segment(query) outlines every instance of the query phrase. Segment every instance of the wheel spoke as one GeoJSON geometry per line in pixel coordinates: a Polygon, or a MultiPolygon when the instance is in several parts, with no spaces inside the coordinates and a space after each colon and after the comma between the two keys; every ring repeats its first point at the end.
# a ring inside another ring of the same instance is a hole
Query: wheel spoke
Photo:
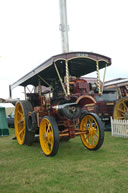
{"type": "Polygon", "coordinates": [[[128,108],[124,101],[122,103],[124,107],[126,110],[126,112],[128,108]]]}
{"type": "Polygon", "coordinates": [[[87,140],[89,137],[89,135],[87,135],[85,139],[87,140]]]}
{"type": "Polygon", "coordinates": [[[94,144],[98,143],[97,142],[94,137],[93,135],[92,138],[95,143],[94,144]]]}
{"type": "Polygon", "coordinates": [[[82,126],[82,130],[85,130],[85,126],[82,126]]]}
{"type": "Polygon", "coordinates": [[[117,109],[124,114],[125,112],[126,111],[120,108],[117,109]]]}
{"type": "Polygon", "coordinates": [[[19,132],[18,134],[21,135],[25,130],[23,127],[19,132]]]}
{"type": "Polygon", "coordinates": [[[98,139],[99,136],[100,135],[96,133],[95,135],[98,139]]]}
{"type": "Polygon", "coordinates": [[[18,123],[19,125],[23,125],[23,124],[25,121],[24,117],[23,119],[19,120],[18,123]]]}
{"type": "Polygon", "coordinates": [[[51,130],[51,124],[49,122],[47,126],[48,126],[48,131],[51,130]]]}
{"type": "Polygon", "coordinates": [[[90,126],[91,128],[92,126],[92,120],[89,120],[90,126]]]}
{"type": "Polygon", "coordinates": [[[86,124],[87,130],[90,128],[88,124],[86,124]]]}
{"type": "Polygon", "coordinates": [[[96,123],[95,122],[93,128],[96,129],[97,127],[96,123]]]}
{"type": "Polygon", "coordinates": [[[52,144],[53,142],[53,133],[51,132],[49,132],[48,137],[48,143],[52,144]]]}
{"type": "Polygon", "coordinates": [[[19,111],[18,110],[18,114],[21,116],[23,116],[23,113],[19,111]]]}
{"type": "Polygon", "coordinates": [[[90,145],[94,145],[93,140],[92,134],[90,137],[91,138],[90,143],[90,145]]]}

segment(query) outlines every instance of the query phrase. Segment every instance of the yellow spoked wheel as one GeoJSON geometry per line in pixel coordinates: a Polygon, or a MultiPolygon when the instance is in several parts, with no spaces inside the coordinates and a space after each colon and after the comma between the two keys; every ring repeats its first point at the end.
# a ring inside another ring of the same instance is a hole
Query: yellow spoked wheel
{"type": "Polygon", "coordinates": [[[55,156],[58,151],[59,145],[59,136],[58,127],[54,118],[49,116],[45,116],[42,120],[40,124],[39,134],[40,142],[41,147],[43,152],[45,156],[55,156]]]}
{"type": "Polygon", "coordinates": [[[96,150],[100,148],[103,143],[104,139],[104,132],[103,125],[101,121],[98,116],[92,113],[85,113],[87,114],[83,114],[81,120],[80,125],[80,129],[81,131],[85,131],[85,134],[81,134],[80,136],[83,143],[86,148],[90,150],[96,150]]]}
{"type": "Polygon", "coordinates": [[[33,143],[34,139],[34,134],[29,131],[28,130],[28,112],[32,112],[32,108],[31,103],[30,103],[27,101],[18,101],[15,108],[15,121],[14,119],[15,125],[15,132],[17,140],[20,145],[26,144],[27,145],[31,145],[33,143]]]}
{"type": "Polygon", "coordinates": [[[128,97],[125,97],[121,99],[117,101],[117,102],[114,108],[113,114],[113,118],[117,120],[128,120],[128,97]]]}

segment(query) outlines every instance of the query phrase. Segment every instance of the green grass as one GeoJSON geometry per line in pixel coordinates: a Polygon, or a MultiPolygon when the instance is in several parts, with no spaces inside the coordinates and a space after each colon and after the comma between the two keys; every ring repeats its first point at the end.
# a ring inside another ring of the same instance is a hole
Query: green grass
{"type": "Polygon", "coordinates": [[[41,152],[40,143],[34,143],[32,147],[18,145],[16,140],[11,140],[14,135],[14,130],[10,128],[10,137],[0,137],[0,193],[124,193],[128,192],[128,139],[112,137],[110,132],[105,132],[105,138],[103,146],[98,151],[94,152],[89,151],[85,149],[79,137],[74,138],[68,142],[62,143],[60,145],[58,154],[54,157],[48,158],[44,156],[41,152]]]}

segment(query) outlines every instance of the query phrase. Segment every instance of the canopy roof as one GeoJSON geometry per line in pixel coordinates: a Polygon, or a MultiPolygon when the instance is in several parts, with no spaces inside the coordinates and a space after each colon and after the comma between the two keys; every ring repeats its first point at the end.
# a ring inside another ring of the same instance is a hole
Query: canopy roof
{"type": "Polygon", "coordinates": [[[39,79],[42,79],[41,84],[45,86],[49,86],[45,83],[45,81],[49,84],[54,83],[52,82],[58,81],[58,76],[54,65],[55,63],[62,78],[63,79],[65,75],[65,63],[66,59],[68,61],[69,71],[69,75],[79,77],[90,73],[96,71],[96,63],[98,60],[99,64],[99,69],[101,69],[105,67],[107,64],[107,66],[111,65],[111,59],[108,57],[94,53],[86,52],[68,52],[70,53],[65,53],[53,56],[43,63],[24,76],[16,82],[11,85],[11,89],[12,89],[18,86],[24,86],[31,85],[38,86],[39,79]]]}
{"type": "Polygon", "coordinates": [[[128,78],[118,78],[120,79],[110,80],[112,81],[107,81],[104,85],[104,87],[109,88],[115,88],[124,86],[128,86],[128,78]]]}

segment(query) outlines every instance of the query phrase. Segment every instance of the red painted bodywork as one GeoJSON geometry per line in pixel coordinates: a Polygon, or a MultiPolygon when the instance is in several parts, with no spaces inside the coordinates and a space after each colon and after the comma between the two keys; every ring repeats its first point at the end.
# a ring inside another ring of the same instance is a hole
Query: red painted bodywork
{"type": "Polygon", "coordinates": [[[54,117],[56,121],[60,131],[60,136],[68,136],[71,138],[75,137],[80,131],[77,127],[79,123],[80,116],[77,117],[71,120],[72,119],[69,119],[61,113],[61,110],[59,110],[60,106],[63,105],[62,101],[65,100],[65,103],[70,103],[70,104],[74,103],[80,107],[82,111],[82,109],[84,109],[85,105],[90,104],[94,104],[96,103],[95,99],[91,96],[88,95],[89,90],[89,86],[86,80],[80,79],[71,79],[70,82],[71,92],[70,96],[67,97],[69,98],[61,99],[65,97],[63,95],[62,98],[54,100],[51,98],[50,97],[50,91],[46,92],[46,89],[44,93],[42,91],[42,95],[40,97],[38,94],[32,93],[27,94],[27,98],[28,97],[30,102],[32,103],[34,107],[34,111],[36,115],[37,122],[38,128],[40,125],[40,123],[43,117],[46,116],[50,116],[54,117]]]}

